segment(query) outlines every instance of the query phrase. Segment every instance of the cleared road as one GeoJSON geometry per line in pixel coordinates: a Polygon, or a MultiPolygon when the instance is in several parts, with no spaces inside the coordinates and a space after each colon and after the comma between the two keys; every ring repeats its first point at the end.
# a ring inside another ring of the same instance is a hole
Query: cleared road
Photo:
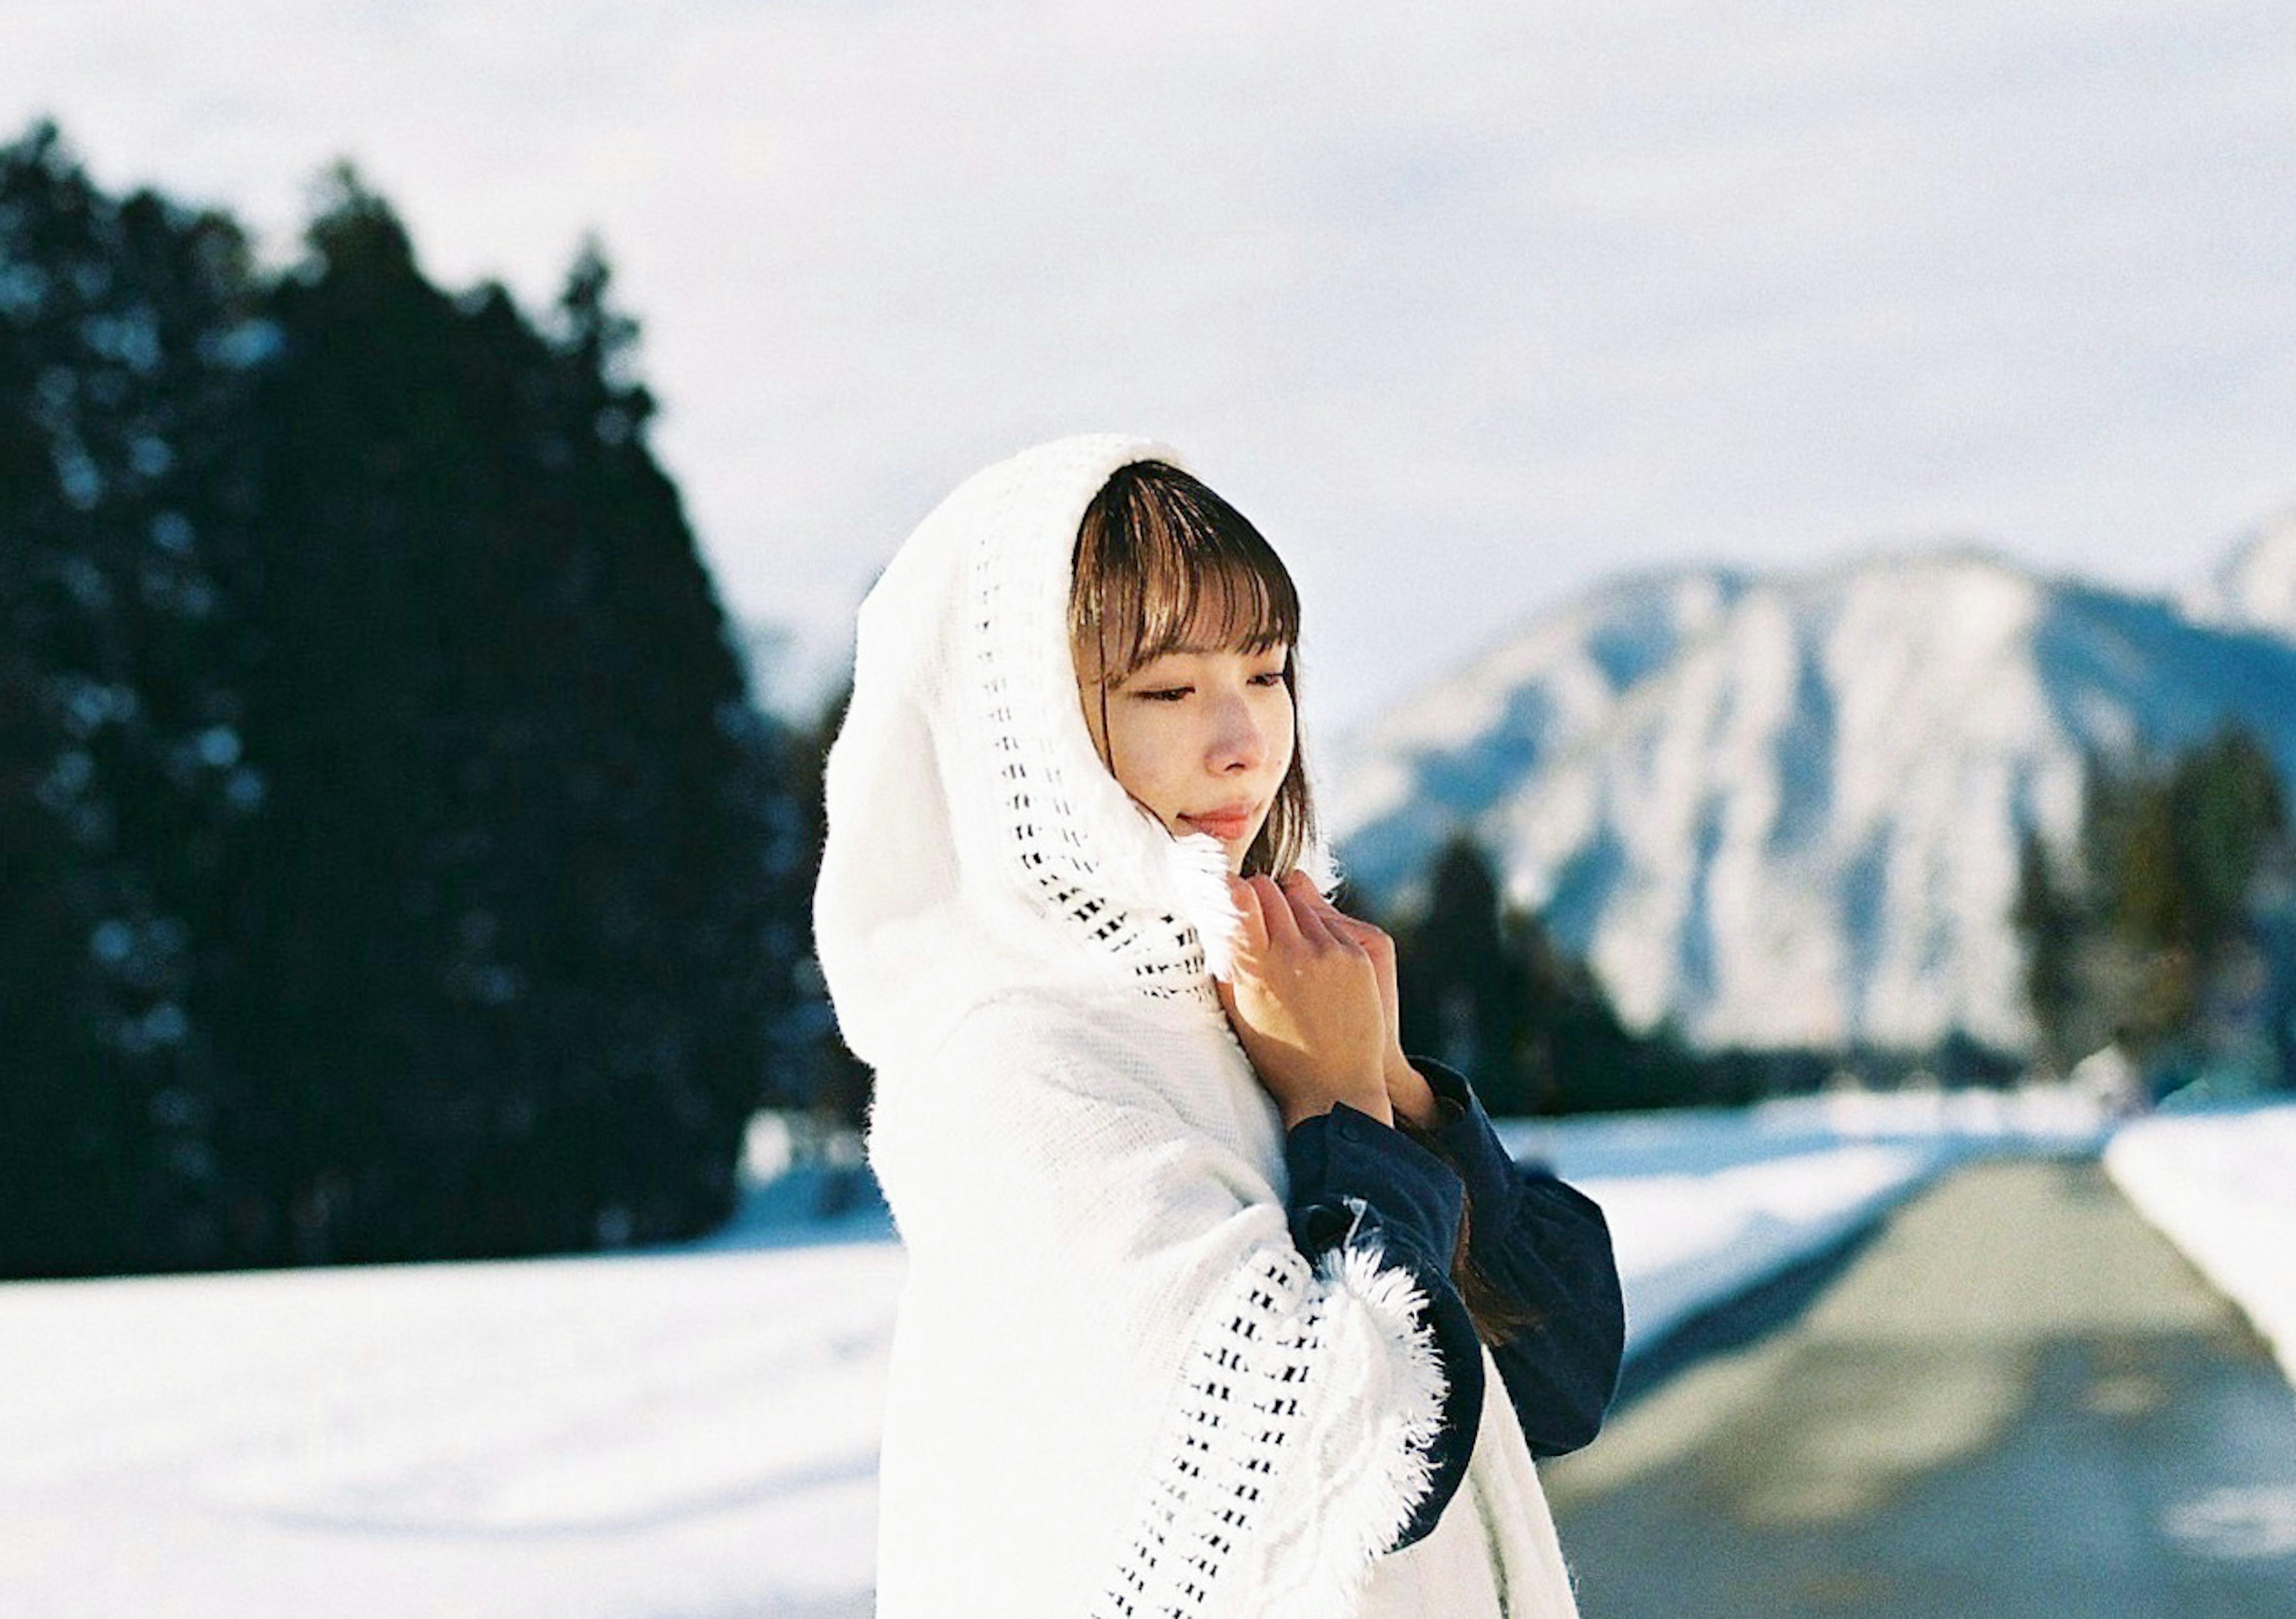
{"type": "Polygon", "coordinates": [[[1961,1171],[1901,1209],[1807,1308],[1750,1345],[1710,1355],[1622,1406],[1587,1451],[1542,1467],[1587,1619],[1796,1619],[1799,1615],[1904,1619],[2296,1619],[2296,1397],[2243,1321],[2128,1205],[2092,1163],[1986,1163],[1961,1171]]]}

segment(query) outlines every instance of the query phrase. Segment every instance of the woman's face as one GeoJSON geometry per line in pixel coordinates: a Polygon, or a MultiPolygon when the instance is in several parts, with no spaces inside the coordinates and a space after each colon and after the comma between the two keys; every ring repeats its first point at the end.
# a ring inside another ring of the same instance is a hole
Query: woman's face
{"type": "Polygon", "coordinates": [[[1265,822],[1292,759],[1295,723],[1291,690],[1283,678],[1289,648],[1279,645],[1259,653],[1190,645],[1154,660],[1107,688],[1104,729],[1101,685],[1087,672],[1079,678],[1079,696],[1095,746],[1120,785],[1153,812],[1176,836],[1201,831],[1221,840],[1234,874],[1265,822]]]}

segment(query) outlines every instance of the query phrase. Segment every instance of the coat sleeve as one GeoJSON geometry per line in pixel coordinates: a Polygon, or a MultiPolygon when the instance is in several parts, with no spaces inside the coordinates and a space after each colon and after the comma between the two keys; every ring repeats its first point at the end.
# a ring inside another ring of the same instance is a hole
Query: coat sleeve
{"type": "Polygon", "coordinates": [[[930,1198],[898,1171],[914,1154],[891,1149],[887,1190],[915,1267],[962,1265],[996,1308],[1037,1317],[1070,1377],[1079,1355],[1104,1397],[1067,1415],[1120,1451],[1134,1507],[1103,1556],[1095,1615],[1320,1615],[1349,1611],[1374,1560],[1401,1542],[1423,1502],[1458,1486],[1465,1446],[1445,1447],[1446,1427],[1472,1434],[1483,1396],[1480,1344],[1448,1275],[1463,1196],[1457,1171],[1390,1127],[1344,1106],[1292,1130],[1283,1145],[1298,1193],[1270,1186],[1264,1168],[1186,1120],[1155,1059],[1065,1029],[1056,1040],[988,1008],[959,1026],[932,1104],[891,1103],[964,1171],[955,1179],[934,1170],[930,1198]],[[937,1253],[955,1225],[972,1245],[963,1253],[937,1253]]]}
{"type": "Polygon", "coordinates": [[[1460,1171],[1471,1198],[1469,1257],[1485,1276],[1531,1314],[1533,1321],[1491,1352],[1533,1455],[1555,1456],[1583,1447],[1595,1438],[1615,1393],[1624,1354],[1625,1319],[1620,1279],[1606,1220],[1595,1201],[1542,1168],[1517,1165],[1500,1141],[1484,1108],[1464,1075],[1439,1062],[1414,1055],[1409,1059],[1444,1105],[1445,1118],[1431,1133],[1438,1147],[1460,1171]]]}
{"type": "Polygon", "coordinates": [[[1429,1534],[1466,1475],[1485,1393],[1480,1341],[1451,1275],[1464,1199],[1463,1183],[1454,1166],[1393,1128],[1343,1103],[1292,1128],[1286,1140],[1290,1225],[1295,1245],[1311,1261],[1325,1260],[1335,1249],[1352,1245],[1408,1273],[1422,1295],[1421,1323],[1432,1339],[1445,1385],[1440,1424],[1425,1448],[1429,1483],[1387,1550],[1401,1549],[1429,1534]]]}

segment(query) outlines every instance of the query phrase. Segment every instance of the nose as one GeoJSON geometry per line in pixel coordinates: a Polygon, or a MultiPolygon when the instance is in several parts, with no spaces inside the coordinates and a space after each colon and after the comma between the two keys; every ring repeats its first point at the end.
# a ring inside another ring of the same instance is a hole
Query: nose
{"type": "Polygon", "coordinates": [[[1246,697],[1240,694],[1231,694],[1216,704],[1207,760],[1214,770],[1222,774],[1246,773],[1260,768],[1267,758],[1271,744],[1265,723],[1246,697]]]}

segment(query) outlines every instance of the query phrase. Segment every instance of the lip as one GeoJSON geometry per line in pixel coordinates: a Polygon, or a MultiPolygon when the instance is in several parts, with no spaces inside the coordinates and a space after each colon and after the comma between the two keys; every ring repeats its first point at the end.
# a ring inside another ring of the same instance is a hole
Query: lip
{"type": "Polygon", "coordinates": [[[1191,826],[1226,841],[1233,841],[1249,830],[1256,819],[1259,807],[1255,802],[1229,806],[1196,815],[1184,814],[1179,818],[1191,826]]]}

